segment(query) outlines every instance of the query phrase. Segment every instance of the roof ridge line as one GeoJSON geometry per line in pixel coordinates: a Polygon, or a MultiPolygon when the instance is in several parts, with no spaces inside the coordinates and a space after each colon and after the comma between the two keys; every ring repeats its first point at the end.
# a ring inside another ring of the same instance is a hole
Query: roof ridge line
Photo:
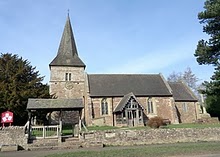
{"type": "Polygon", "coordinates": [[[154,76],[159,75],[161,74],[122,74],[120,73],[116,74],[112,73],[114,74],[109,73],[105,74],[107,73],[100,74],[102,73],[98,74],[89,74],[88,72],[88,75],[156,75],[154,76]]]}
{"type": "Polygon", "coordinates": [[[168,81],[167,82],[161,73],[160,72],[160,77],[161,77],[165,85],[168,89],[171,94],[172,96],[173,94],[173,93],[172,89],[169,84],[168,81]]]}
{"type": "Polygon", "coordinates": [[[198,101],[198,99],[190,88],[190,87],[185,84],[185,83],[181,81],[181,82],[186,89],[192,97],[198,101]]]}

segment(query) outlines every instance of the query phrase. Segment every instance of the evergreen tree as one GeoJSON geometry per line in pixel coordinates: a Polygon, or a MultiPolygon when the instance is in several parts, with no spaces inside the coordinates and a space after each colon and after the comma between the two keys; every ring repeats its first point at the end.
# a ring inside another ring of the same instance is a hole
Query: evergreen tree
{"type": "Polygon", "coordinates": [[[43,78],[44,77],[40,77],[39,73],[40,72],[36,71],[36,68],[31,66],[30,63],[17,55],[13,55],[9,53],[5,53],[7,54],[1,54],[0,57],[0,113],[8,110],[13,112],[14,114],[14,125],[22,125],[26,123],[27,119],[27,114],[26,109],[28,98],[46,98],[50,97],[49,92],[49,88],[47,84],[42,84],[43,78]]]}
{"type": "Polygon", "coordinates": [[[213,76],[211,77],[211,81],[209,82],[205,82],[204,84],[206,88],[203,92],[206,96],[207,110],[212,116],[218,116],[220,119],[220,65],[220,0],[206,0],[205,4],[204,5],[204,11],[203,11],[198,14],[198,18],[200,21],[200,23],[204,25],[203,28],[203,32],[204,32],[209,35],[209,39],[207,41],[202,39],[203,40],[198,41],[197,50],[196,48],[195,54],[196,59],[197,57],[197,61],[200,65],[204,64],[208,65],[212,65],[215,67],[215,71],[213,76]]]}

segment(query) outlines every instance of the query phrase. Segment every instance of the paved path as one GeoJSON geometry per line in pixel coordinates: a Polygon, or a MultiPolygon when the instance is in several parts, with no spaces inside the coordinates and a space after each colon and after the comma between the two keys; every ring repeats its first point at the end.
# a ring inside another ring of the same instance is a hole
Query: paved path
{"type": "MultiPolygon", "coordinates": [[[[108,147],[104,148],[88,148],[74,149],[56,150],[45,150],[29,151],[25,151],[9,152],[0,152],[0,157],[43,157],[47,155],[54,154],[58,153],[58,154],[62,153],[71,152],[81,151],[90,150],[95,150],[104,149],[102,150],[112,149],[112,147],[108,147]]],[[[185,155],[179,156],[181,155],[175,156],[166,156],[169,157],[220,157],[220,154],[204,154],[202,155],[185,155]]],[[[115,149],[122,149],[126,147],[124,147],[115,147],[115,149]]]]}
{"type": "Polygon", "coordinates": [[[25,151],[9,152],[0,152],[0,157],[44,157],[46,155],[60,153],[70,152],[74,152],[74,150],[41,150],[39,151],[25,151]]]}

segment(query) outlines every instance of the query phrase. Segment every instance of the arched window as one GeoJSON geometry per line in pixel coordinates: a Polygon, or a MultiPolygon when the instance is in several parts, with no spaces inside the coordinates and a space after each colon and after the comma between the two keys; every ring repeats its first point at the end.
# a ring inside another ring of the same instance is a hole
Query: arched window
{"type": "Polygon", "coordinates": [[[187,112],[188,110],[187,103],[185,102],[183,102],[182,107],[184,112],[187,112]]]}
{"type": "Polygon", "coordinates": [[[108,114],[108,103],[106,98],[103,98],[101,102],[101,106],[102,112],[101,110],[102,114],[103,115],[108,114]]]}
{"type": "Polygon", "coordinates": [[[154,110],[152,98],[149,98],[147,101],[147,105],[148,113],[154,113],[154,110]]]}

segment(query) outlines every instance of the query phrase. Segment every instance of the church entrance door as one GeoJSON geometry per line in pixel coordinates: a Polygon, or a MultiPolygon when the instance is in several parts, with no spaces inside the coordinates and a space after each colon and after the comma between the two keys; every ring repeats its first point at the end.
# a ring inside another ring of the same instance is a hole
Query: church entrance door
{"type": "Polygon", "coordinates": [[[127,116],[128,120],[128,126],[137,126],[138,124],[138,117],[137,119],[138,115],[137,117],[138,111],[139,110],[127,110],[127,114],[128,118],[127,116]]]}

